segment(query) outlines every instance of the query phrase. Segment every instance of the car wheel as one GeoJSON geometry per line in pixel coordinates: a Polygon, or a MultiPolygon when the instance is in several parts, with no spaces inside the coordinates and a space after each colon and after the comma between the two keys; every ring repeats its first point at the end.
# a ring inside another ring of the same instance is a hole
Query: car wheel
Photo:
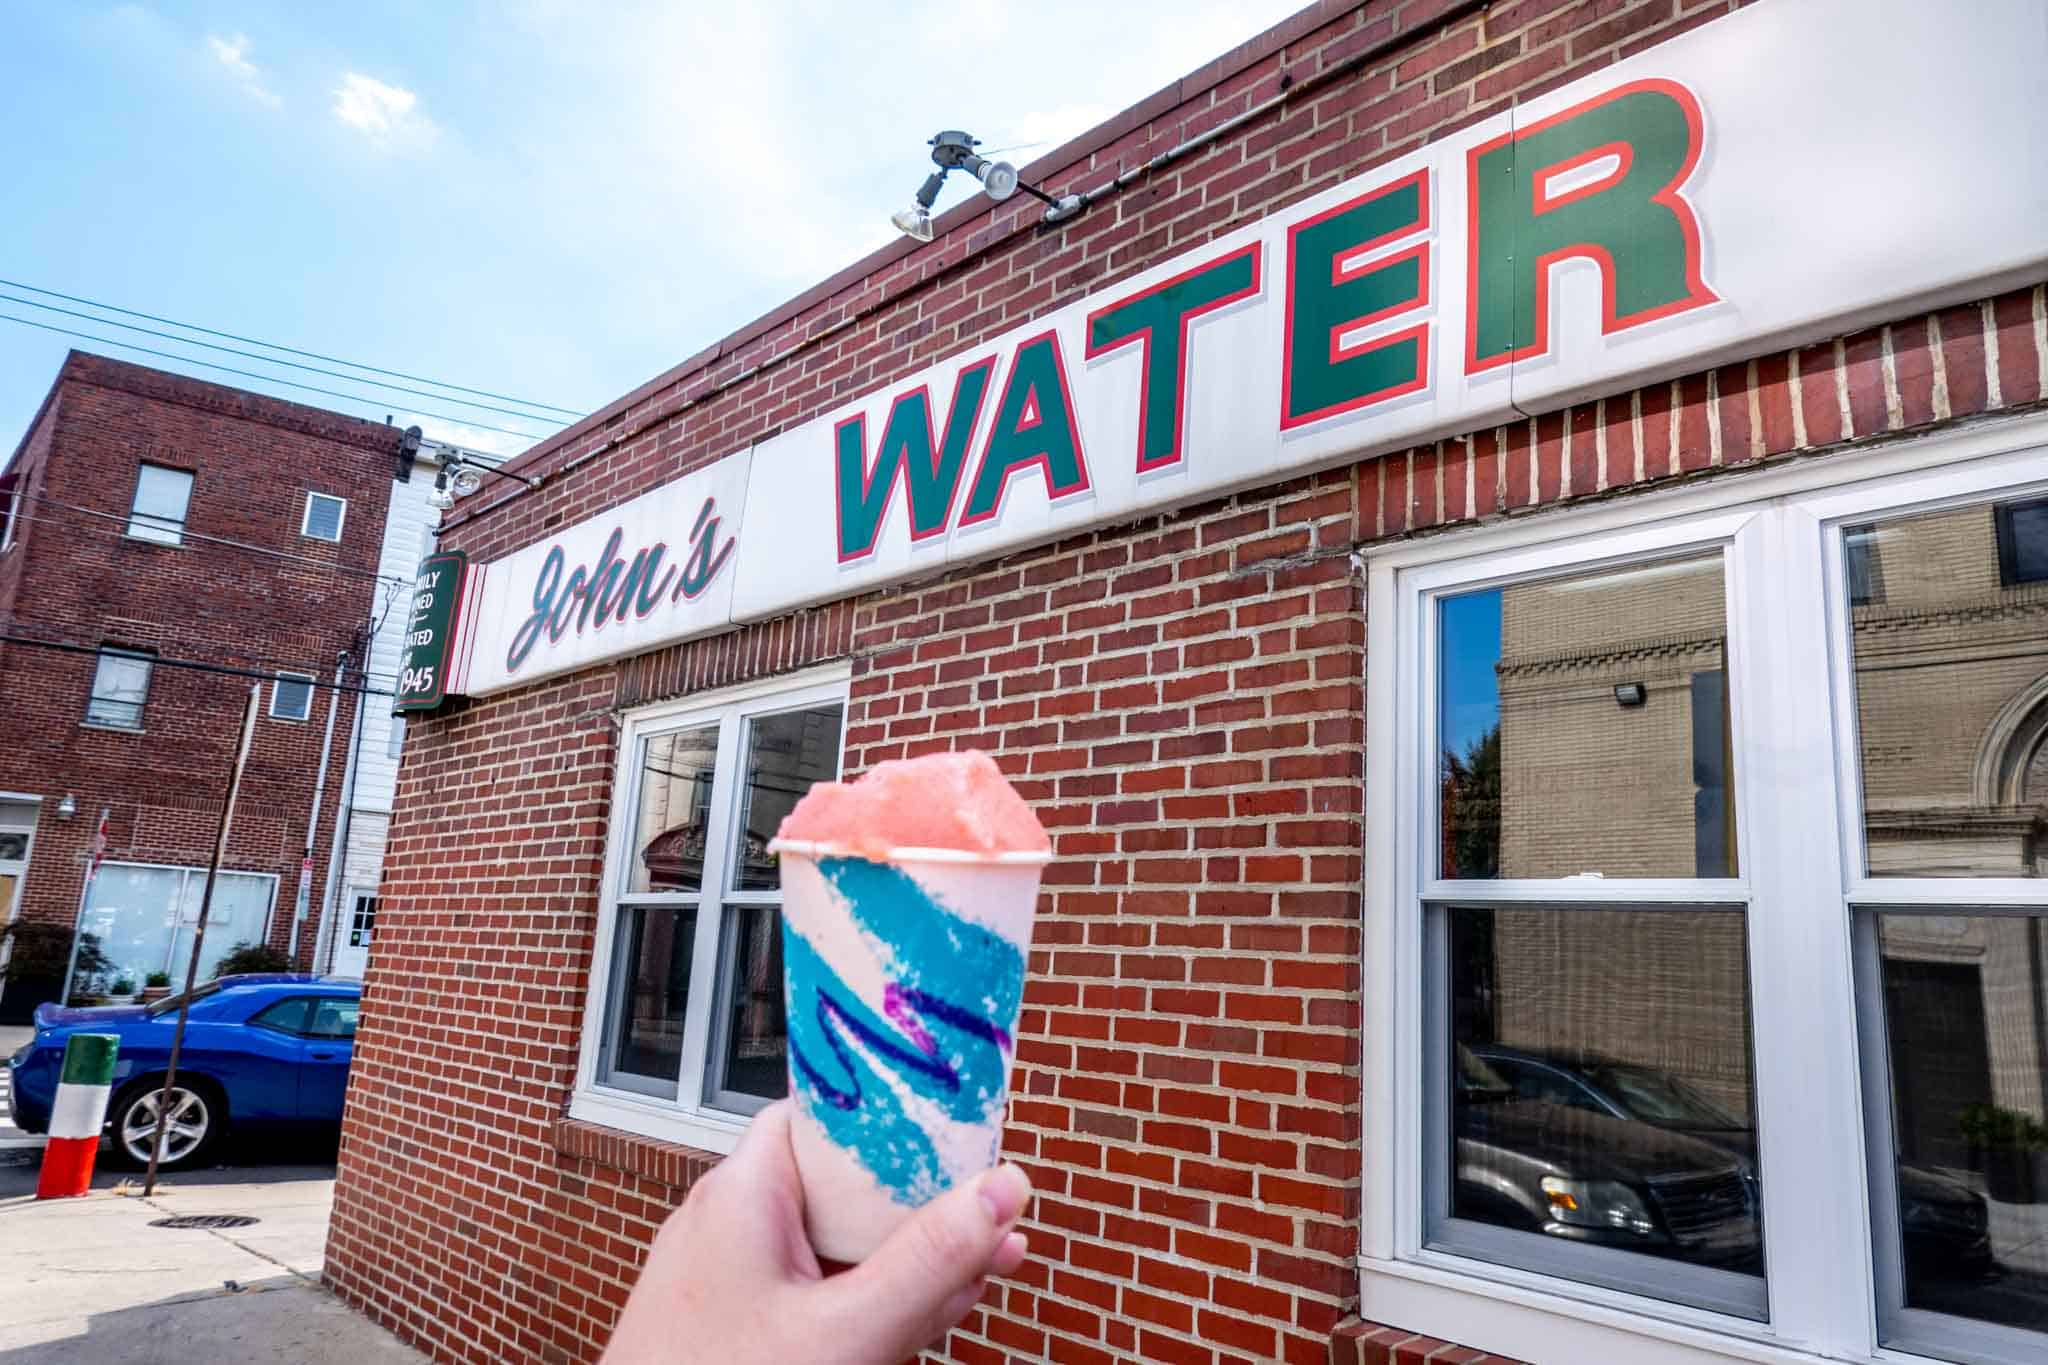
{"type": "MultiPolygon", "coordinates": [[[[168,1106],[169,1120],[165,1125],[159,1170],[185,1169],[196,1164],[218,1137],[225,1118],[224,1108],[212,1088],[180,1078],[171,1088],[168,1106]]],[[[114,1156],[122,1164],[142,1167],[149,1163],[163,1090],[161,1077],[124,1092],[113,1105],[111,1114],[114,1156]]]]}

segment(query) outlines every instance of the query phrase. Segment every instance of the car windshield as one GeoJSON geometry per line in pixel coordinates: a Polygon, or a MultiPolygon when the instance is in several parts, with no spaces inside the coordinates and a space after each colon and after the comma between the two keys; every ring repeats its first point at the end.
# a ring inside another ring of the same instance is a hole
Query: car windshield
{"type": "Polygon", "coordinates": [[[1701,1128],[1741,1128],[1745,1125],[1682,1081],[1655,1070],[1622,1065],[1607,1065],[1592,1070],[1593,1080],[1615,1097],[1633,1118],[1650,1123],[1701,1128]]]}
{"type": "Polygon", "coordinates": [[[189,1001],[194,1002],[218,992],[222,988],[216,980],[197,987],[187,995],[178,995],[165,998],[146,1007],[148,1017],[154,1018],[175,1011],[182,1005],[189,1001]]]}

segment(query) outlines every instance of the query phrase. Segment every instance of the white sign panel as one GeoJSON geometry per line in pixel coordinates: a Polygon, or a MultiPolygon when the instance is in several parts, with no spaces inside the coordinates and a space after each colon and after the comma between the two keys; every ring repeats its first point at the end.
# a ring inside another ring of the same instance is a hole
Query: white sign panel
{"type": "Polygon", "coordinates": [[[2047,12],[2037,0],[1977,0],[1962,8],[1905,0],[1769,0],[1631,58],[1088,296],[486,569],[463,690],[480,692],[998,554],[1097,525],[1511,419],[2038,279],[2048,272],[2047,12]],[[672,546],[662,568],[718,566],[699,598],[619,614],[618,593],[637,551],[660,537],[672,546]],[[707,497],[715,502],[729,562],[690,536],[707,497]],[[600,585],[605,538],[619,525],[627,567],[600,585]]]}
{"type": "Polygon", "coordinates": [[[456,635],[452,691],[483,695],[670,641],[721,630],[731,624],[736,562],[748,489],[749,454],[742,452],[662,486],[502,559],[472,570],[456,635]]]}

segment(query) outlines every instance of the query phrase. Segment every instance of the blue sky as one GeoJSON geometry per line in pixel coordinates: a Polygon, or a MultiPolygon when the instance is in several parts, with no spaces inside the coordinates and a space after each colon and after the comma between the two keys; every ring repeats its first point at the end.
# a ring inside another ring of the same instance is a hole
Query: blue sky
{"type": "MultiPolygon", "coordinates": [[[[1053,0],[908,4],[357,3],[345,6],[261,6],[245,3],[10,5],[0,63],[0,161],[8,170],[0,233],[0,278],[414,374],[587,411],[619,395],[890,238],[888,220],[929,170],[924,140],[939,127],[966,127],[989,145],[1062,141],[1279,20],[1300,0],[1053,0]]],[[[0,460],[11,455],[70,345],[176,369],[178,365],[0,321],[0,460]]],[[[189,372],[363,415],[421,421],[430,435],[485,449],[516,451],[528,442],[479,429],[485,423],[545,434],[549,427],[402,395],[347,402],[191,368],[189,372]],[[474,419],[475,427],[417,415],[405,403],[474,419]]],[[[0,312],[176,351],[161,341],[0,301],[0,312]]],[[[276,371],[304,383],[351,390],[322,376],[276,371]]],[[[940,207],[970,193],[957,176],[940,207]]],[[[224,364],[263,370],[233,357],[189,351],[224,364]]]]}
{"type": "Polygon", "coordinates": [[[1499,723],[1499,698],[1496,668],[1501,656],[1501,590],[1489,589],[1442,598],[1439,605],[1440,747],[1461,757],[1499,723]]]}

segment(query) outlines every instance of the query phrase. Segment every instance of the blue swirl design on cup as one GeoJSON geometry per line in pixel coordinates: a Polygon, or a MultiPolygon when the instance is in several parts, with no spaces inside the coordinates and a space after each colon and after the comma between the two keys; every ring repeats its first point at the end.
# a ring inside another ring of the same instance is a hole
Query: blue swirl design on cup
{"type": "Polygon", "coordinates": [[[898,866],[854,858],[824,857],[816,867],[883,966],[888,981],[882,1002],[864,1002],[785,915],[784,936],[791,1083],[810,1115],[900,1203],[918,1205],[950,1186],[952,1178],[933,1139],[905,1108],[898,1085],[960,1124],[990,1125],[992,1146],[1004,1103],[1026,965],[1024,952],[1001,936],[951,911],[898,866]]]}

